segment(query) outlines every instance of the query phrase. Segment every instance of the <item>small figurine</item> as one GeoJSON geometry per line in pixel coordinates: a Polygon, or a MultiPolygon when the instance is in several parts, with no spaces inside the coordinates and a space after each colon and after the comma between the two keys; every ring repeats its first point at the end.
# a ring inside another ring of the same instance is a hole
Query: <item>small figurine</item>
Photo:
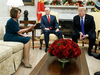
{"type": "MultiPolygon", "coordinates": [[[[28,21],[28,14],[29,14],[27,10],[25,10],[24,13],[24,21],[28,21]]],[[[29,24],[24,24],[26,26],[29,24]]]]}

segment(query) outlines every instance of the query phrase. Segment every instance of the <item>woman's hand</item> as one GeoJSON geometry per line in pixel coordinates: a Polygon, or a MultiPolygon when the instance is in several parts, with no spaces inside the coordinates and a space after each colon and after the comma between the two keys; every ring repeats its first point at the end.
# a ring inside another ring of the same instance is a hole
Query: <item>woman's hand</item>
{"type": "Polygon", "coordinates": [[[20,34],[22,33],[18,34],[23,37],[29,37],[29,35],[27,34],[20,34]]]}
{"type": "Polygon", "coordinates": [[[29,30],[35,27],[37,25],[35,24],[29,27],[29,30]]]}
{"type": "Polygon", "coordinates": [[[23,37],[29,37],[29,35],[25,34],[24,33],[23,37]]]}

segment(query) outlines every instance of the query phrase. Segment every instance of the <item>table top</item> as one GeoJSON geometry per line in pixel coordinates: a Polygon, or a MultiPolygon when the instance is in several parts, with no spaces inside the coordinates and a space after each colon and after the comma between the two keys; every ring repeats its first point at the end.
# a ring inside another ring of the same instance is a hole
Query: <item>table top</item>
{"type": "Polygon", "coordinates": [[[47,52],[44,56],[32,71],[30,74],[31,75],[90,75],[89,72],[86,60],[85,55],[83,50],[81,50],[81,54],[80,58],[79,56],[77,60],[73,59],[72,59],[70,63],[66,63],[64,68],[62,68],[62,63],[57,60],[55,56],[49,57],[47,52]]]}

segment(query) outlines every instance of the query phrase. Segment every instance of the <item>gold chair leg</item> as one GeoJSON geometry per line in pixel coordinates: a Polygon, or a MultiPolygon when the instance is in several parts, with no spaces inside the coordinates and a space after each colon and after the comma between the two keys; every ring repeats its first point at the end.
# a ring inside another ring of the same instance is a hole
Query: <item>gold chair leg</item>
{"type": "Polygon", "coordinates": [[[82,46],[84,46],[84,42],[82,40],[82,46]]]}

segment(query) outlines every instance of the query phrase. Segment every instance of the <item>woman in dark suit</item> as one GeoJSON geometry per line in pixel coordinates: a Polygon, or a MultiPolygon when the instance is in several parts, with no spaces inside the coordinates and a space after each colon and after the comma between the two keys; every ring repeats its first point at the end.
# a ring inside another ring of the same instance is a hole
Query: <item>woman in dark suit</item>
{"type": "Polygon", "coordinates": [[[15,7],[13,8],[12,8],[10,12],[10,16],[11,18],[7,21],[6,28],[6,32],[4,36],[4,39],[2,40],[7,41],[21,42],[24,44],[24,60],[23,58],[22,62],[26,68],[31,68],[32,67],[29,63],[29,59],[30,47],[31,43],[31,39],[30,36],[29,38],[27,34],[25,35],[21,33],[27,32],[26,31],[31,29],[36,26],[36,24],[31,26],[30,27],[25,29],[21,29],[19,28],[18,19],[19,19],[21,15],[20,12],[21,14],[21,9],[15,7]]]}

